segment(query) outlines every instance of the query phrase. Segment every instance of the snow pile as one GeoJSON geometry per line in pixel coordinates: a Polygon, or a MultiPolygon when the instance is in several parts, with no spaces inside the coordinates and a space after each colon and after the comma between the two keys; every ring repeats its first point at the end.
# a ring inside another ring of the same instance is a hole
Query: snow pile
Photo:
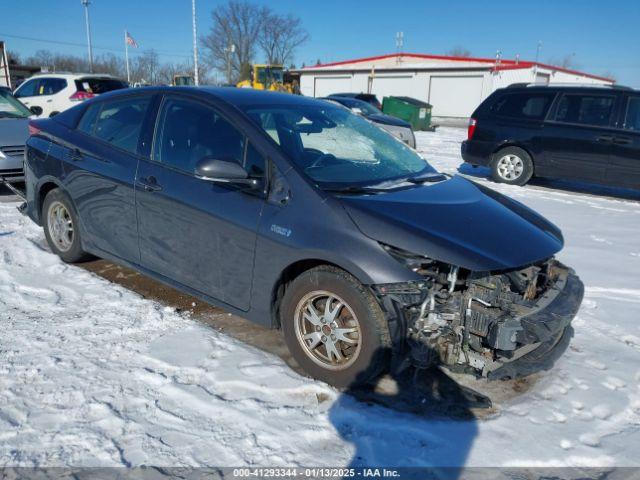
{"type": "MultiPolygon", "coordinates": [[[[496,416],[476,421],[429,419],[361,403],[321,383],[298,376],[278,358],[248,346],[74,266],[65,265],[47,251],[42,230],[15,211],[16,203],[0,203],[0,466],[63,466],[162,465],[166,466],[315,465],[355,465],[580,466],[639,465],[640,432],[640,203],[535,186],[523,188],[500,186],[478,179],[540,211],[563,229],[567,245],[559,259],[574,267],[587,286],[585,301],[574,323],[576,334],[569,352],[530,391],[498,407],[496,416]]],[[[441,128],[437,133],[418,133],[419,149],[438,169],[454,173],[460,164],[459,143],[465,131],[441,128]]]]}

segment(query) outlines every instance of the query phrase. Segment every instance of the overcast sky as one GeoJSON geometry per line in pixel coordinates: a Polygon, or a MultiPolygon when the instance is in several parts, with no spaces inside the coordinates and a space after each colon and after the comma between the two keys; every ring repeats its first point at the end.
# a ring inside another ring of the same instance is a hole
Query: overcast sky
{"type": "MultiPolygon", "coordinates": [[[[623,84],[640,88],[640,0],[580,1],[566,0],[550,1],[492,0],[488,1],[374,0],[254,0],[269,5],[278,12],[298,14],[311,35],[311,40],[297,51],[296,64],[334,61],[395,52],[395,32],[404,31],[404,52],[441,54],[456,46],[462,46],[476,56],[493,57],[499,49],[507,59],[519,54],[523,60],[535,60],[537,41],[543,41],[539,61],[546,62],[572,55],[576,68],[595,74],[611,73],[623,84]]],[[[92,0],[90,8],[95,54],[110,51],[123,54],[123,29],[128,29],[140,46],[138,52],[151,47],[161,53],[162,60],[189,60],[191,53],[191,0],[92,0]]],[[[80,0],[23,0],[1,2],[0,38],[5,40],[9,48],[26,56],[40,49],[86,55],[86,45],[83,11],[80,0]]],[[[205,34],[211,25],[210,12],[224,2],[220,0],[197,0],[199,34],[205,34]]]]}

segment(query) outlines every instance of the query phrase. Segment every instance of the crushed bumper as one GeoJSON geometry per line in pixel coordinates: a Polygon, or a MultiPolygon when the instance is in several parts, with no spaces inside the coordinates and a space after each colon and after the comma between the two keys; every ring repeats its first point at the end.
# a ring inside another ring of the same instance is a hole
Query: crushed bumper
{"type": "Polygon", "coordinates": [[[584,295],[584,286],[573,270],[552,258],[520,269],[486,274],[470,272],[458,276],[455,267],[448,268],[430,264],[422,282],[373,286],[373,290],[387,315],[394,351],[401,359],[400,364],[410,363],[419,368],[441,365],[453,371],[494,379],[519,377],[550,368],[566,349],[573,334],[571,323],[578,311],[584,295]]]}
{"type": "Polygon", "coordinates": [[[499,359],[485,366],[483,370],[483,375],[490,379],[503,379],[514,378],[529,375],[536,372],[550,369],[567,348],[573,335],[573,330],[570,324],[578,311],[584,295],[584,285],[572,270],[568,270],[558,282],[540,301],[540,308],[532,313],[518,319],[522,328],[515,335],[516,342],[522,346],[513,352],[510,359],[499,359]]]}

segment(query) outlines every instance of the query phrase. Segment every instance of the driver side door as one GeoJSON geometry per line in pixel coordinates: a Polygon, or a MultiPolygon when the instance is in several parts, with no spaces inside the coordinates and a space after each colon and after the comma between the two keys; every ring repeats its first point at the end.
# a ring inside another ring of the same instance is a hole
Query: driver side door
{"type": "Polygon", "coordinates": [[[237,161],[255,177],[264,176],[264,161],[247,140],[247,138],[209,105],[187,97],[169,95],[164,98],[158,114],[153,150],[150,160],[140,160],[136,179],[136,206],[139,230],[140,261],[142,266],[197,291],[245,311],[249,309],[258,223],[264,203],[264,196],[229,185],[221,185],[197,178],[194,174],[197,162],[205,157],[237,161]]]}

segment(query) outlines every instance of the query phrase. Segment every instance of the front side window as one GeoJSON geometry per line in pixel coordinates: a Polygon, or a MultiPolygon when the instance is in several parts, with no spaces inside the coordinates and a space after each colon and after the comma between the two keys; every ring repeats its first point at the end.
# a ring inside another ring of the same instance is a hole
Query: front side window
{"type": "Polygon", "coordinates": [[[16,90],[15,95],[16,98],[36,96],[37,94],[36,92],[39,81],[38,79],[32,79],[34,80],[29,80],[25,82],[16,90]]]}
{"type": "Polygon", "coordinates": [[[630,97],[628,101],[623,128],[629,130],[640,131],[640,97],[630,97]]]}
{"type": "Polygon", "coordinates": [[[535,119],[539,120],[544,118],[555,95],[551,93],[532,94],[530,93],[520,93],[516,94],[508,94],[498,99],[491,110],[497,115],[508,117],[517,118],[535,119]]]}
{"type": "Polygon", "coordinates": [[[191,173],[195,171],[196,164],[205,157],[211,157],[218,160],[233,161],[244,164],[245,137],[228,122],[208,106],[192,101],[177,98],[166,100],[163,104],[160,114],[153,155],[154,160],[175,168],[191,173]]]}
{"type": "Polygon", "coordinates": [[[557,122],[578,124],[594,126],[609,126],[615,100],[615,96],[570,94],[562,97],[558,103],[555,119],[557,122]]]}
{"type": "Polygon", "coordinates": [[[340,188],[354,186],[367,186],[411,177],[420,172],[434,171],[418,154],[394,137],[362,118],[343,108],[323,102],[315,104],[294,105],[246,106],[245,111],[281,148],[315,183],[324,188],[340,188]]]}
{"type": "MultiPolygon", "coordinates": [[[[149,96],[104,102],[96,121],[93,130],[93,135],[98,138],[126,151],[133,153],[137,153],[137,149],[142,126],[150,100],[149,96]]],[[[87,125],[91,124],[90,117],[87,121],[87,125]]],[[[94,104],[90,109],[94,108],[98,104],[94,104]]]]}

